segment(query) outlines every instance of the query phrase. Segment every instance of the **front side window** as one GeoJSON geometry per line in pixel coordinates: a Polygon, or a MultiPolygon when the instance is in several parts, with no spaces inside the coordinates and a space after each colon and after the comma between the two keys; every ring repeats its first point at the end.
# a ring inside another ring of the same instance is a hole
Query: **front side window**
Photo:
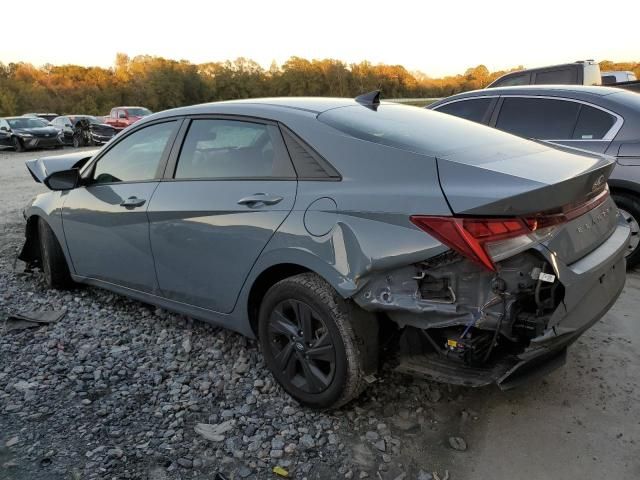
{"type": "Polygon", "coordinates": [[[479,98],[475,99],[472,99],[457,101],[441,106],[436,109],[438,111],[476,122],[481,122],[483,119],[491,103],[492,99],[490,98],[479,98]]]}
{"type": "Polygon", "coordinates": [[[129,135],[119,142],[97,161],[93,175],[94,183],[105,183],[143,181],[154,179],[164,153],[177,128],[178,121],[171,121],[145,127],[129,135]]]}
{"type": "Polygon", "coordinates": [[[282,169],[283,153],[280,146],[283,140],[276,138],[280,131],[274,126],[243,121],[216,119],[201,119],[192,121],[181,150],[174,178],[185,179],[212,178],[256,178],[288,176],[282,169]]]}
{"type": "Polygon", "coordinates": [[[571,139],[577,119],[580,107],[579,103],[561,100],[534,98],[514,98],[506,97],[503,102],[496,125],[498,129],[527,138],[547,140],[560,139],[571,139]]]}
{"type": "Polygon", "coordinates": [[[10,129],[9,125],[7,121],[3,119],[0,119],[0,128],[5,128],[3,129],[8,130],[10,129]]]}
{"type": "Polygon", "coordinates": [[[582,105],[575,130],[573,135],[573,139],[585,140],[602,139],[615,123],[616,117],[602,110],[585,105],[582,105]]]}

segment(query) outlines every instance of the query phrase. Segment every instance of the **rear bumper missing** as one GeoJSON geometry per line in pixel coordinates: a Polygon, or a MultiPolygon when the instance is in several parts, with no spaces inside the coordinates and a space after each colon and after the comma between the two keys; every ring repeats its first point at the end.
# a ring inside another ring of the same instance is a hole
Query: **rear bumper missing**
{"type": "Polygon", "coordinates": [[[448,383],[477,387],[495,383],[503,390],[511,389],[533,378],[547,374],[565,363],[567,348],[595,323],[602,318],[613,305],[622,291],[626,280],[625,257],[629,236],[629,227],[621,224],[605,242],[585,257],[570,265],[562,265],[551,250],[540,251],[554,268],[554,272],[565,289],[564,299],[554,311],[544,332],[531,340],[528,346],[519,354],[506,355],[487,366],[476,367],[452,360],[444,355],[431,352],[424,354],[401,356],[396,371],[448,383]]]}

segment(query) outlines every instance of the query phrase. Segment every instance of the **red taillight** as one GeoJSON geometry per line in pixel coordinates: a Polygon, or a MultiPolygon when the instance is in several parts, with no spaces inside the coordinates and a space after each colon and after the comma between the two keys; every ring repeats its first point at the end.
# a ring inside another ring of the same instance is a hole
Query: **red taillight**
{"type": "Polygon", "coordinates": [[[496,271],[495,262],[526,249],[548,237],[557,225],[563,224],[581,216],[599,206],[609,198],[609,193],[606,189],[595,197],[586,202],[566,206],[553,212],[545,212],[524,218],[487,218],[426,216],[418,215],[409,217],[413,223],[449,247],[492,271],[496,271]]]}
{"type": "Polygon", "coordinates": [[[491,270],[495,270],[495,265],[485,249],[485,244],[528,234],[530,230],[521,219],[488,219],[418,216],[412,216],[411,221],[420,228],[435,237],[446,245],[472,260],[491,270]]]}

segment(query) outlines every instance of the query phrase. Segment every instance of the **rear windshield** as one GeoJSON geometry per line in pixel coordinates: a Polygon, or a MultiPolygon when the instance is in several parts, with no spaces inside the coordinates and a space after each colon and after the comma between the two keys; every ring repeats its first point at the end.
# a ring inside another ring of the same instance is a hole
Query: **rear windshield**
{"type": "Polygon", "coordinates": [[[134,116],[146,116],[151,115],[151,111],[145,108],[127,108],[126,110],[129,115],[134,116]]]}
{"type": "Polygon", "coordinates": [[[422,108],[384,103],[375,110],[362,106],[352,106],[332,109],[320,114],[317,118],[324,123],[340,131],[356,138],[426,155],[430,155],[469,148],[490,143],[513,142],[512,136],[494,129],[487,127],[443,113],[436,112],[422,108]]]}

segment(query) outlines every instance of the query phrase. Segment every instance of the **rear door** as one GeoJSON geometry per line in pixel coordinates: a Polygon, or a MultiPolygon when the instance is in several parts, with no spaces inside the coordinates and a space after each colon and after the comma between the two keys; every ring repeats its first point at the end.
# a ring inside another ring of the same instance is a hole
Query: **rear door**
{"type": "Polygon", "coordinates": [[[223,313],[231,312],[248,273],[264,247],[292,209],[295,201],[297,181],[278,126],[267,121],[220,117],[200,118],[191,119],[180,150],[174,149],[165,180],[160,183],[149,205],[150,235],[160,289],[164,296],[174,300],[223,313]]]}
{"type": "Polygon", "coordinates": [[[175,120],[156,123],[136,130],[121,139],[105,152],[84,173],[87,184],[66,193],[62,216],[64,233],[75,272],[79,275],[146,292],[157,292],[157,283],[150,246],[147,210],[149,202],[162,174],[168,154],[177,133],[180,122],[175,120]]]}

